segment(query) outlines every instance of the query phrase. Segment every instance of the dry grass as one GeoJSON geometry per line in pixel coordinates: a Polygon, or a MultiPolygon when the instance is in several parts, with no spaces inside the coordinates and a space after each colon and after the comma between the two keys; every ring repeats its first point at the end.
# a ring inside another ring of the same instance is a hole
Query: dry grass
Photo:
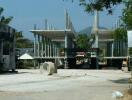
{"type": "Polygon", "coordinates": [[[130,89],[125,91],[124,96],[121,100],[132,100],[132,88],[130,89]]]}

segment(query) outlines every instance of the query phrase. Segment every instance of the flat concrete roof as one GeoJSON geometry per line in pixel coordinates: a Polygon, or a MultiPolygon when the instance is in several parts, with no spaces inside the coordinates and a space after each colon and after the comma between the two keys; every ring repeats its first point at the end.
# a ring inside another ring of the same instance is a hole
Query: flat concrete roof
{"type": "MultiPolygon", "coordinates": [[[[115,30],[104,29],[98,29],[98,34],[110,34],[115,30]]],[[[95,31],[91,33],[93,34],[97,33],[95,32],[95,31]]]]}
{"type": "Polygon", "coordinates": [[[74,38],[75,36],[75,32],[72,31],[68,29],[66,30],[30,30],[30,32],[33,32],[31,33],[36,34],[44,36],[54,41],[57,40],[64,40],[65,36],[65,34],[66,34],[71,37],[74,38]]]}
{"type": "Polygon", "coordinates": [[[126,56],[119,56],[121,57],[116,56],[114,57],[103,57],[106,59],[125,59],[129,57],[126,56]]]}
{"type": "Polygon", "coordinates": [[[115,30],[103,29],[99,29],[99,33],[110,33],[114,31],[115,30]]]}
{"type": "Polygon", "coordinates": [[[99,42],[113,42],[115,40],[113,39],[99,39],[99,42]]]}

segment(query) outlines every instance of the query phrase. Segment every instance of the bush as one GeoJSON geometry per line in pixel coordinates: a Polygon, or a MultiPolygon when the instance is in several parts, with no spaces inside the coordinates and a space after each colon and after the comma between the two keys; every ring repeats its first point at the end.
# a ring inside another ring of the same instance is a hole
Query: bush
{"type": "Polygon", "coordinates": [[[19,60],[16,67],[18,69],[28,69],[33,68],[34,64],[34,62],[30,60],[19,60]]]}

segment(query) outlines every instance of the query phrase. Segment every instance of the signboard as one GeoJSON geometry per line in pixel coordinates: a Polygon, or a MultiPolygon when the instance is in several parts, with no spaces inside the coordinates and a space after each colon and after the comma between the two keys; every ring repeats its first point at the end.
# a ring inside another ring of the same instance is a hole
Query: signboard
{"type": "Polygon", "coordinates": [[[128,41],[128,47],[132,47],[132,31],[127,31],[128,41]]]}

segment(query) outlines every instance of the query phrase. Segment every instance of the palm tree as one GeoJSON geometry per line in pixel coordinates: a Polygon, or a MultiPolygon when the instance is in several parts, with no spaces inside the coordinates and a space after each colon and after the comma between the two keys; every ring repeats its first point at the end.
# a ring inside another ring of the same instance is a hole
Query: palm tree
{"type": "Polygon", "coordinates": [[[8,25],[12,20],[14,18],[12,16],[6,17],[2,15],[2,14],[4,10],[1,6],[0,9],[0,24],[8,25]]]}

